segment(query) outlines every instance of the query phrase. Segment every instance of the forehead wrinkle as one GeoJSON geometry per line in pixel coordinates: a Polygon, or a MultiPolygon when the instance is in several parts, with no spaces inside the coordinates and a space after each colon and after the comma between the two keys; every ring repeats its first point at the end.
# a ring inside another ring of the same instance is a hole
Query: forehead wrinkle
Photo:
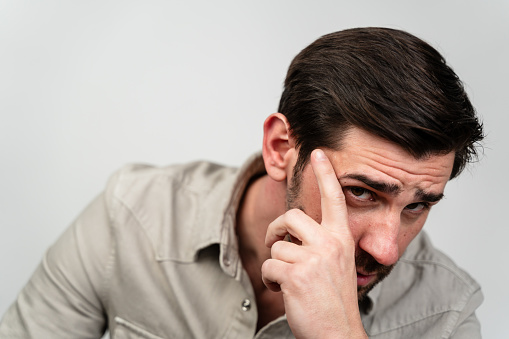
{"type": "MultiPolygon", "coordinates": [[[[365,164],[370,167],[383,174],[395,179],[402,184],[405,183],[410,184],[412,181],[416,187],[420,184],[431,183],[431,185],[439,184],[437,183],[443,178],[449,179],[450,171],[444,172],[443,169],[448,169],[448,165],[435,164],[431,164],[425,161],[423,162],[419,162],[419,166],[408,166],[403,162],[399,160],[395,160],[382,155],[375,152],[371,151],[372,155],[377,155],[373,158],[362,157],[365,164]],[[400,173],[401,175],[396,174],[396,172],[400,173]]],[[[429,193],[422,189],[420,190],[424,193],[418,195],[423,198],[429,193]]],[[[385,183],[388,185],[393,185],[400,187],[400,191],[394,193],[401,193],[403,189],[396,184],[385,183]]],[[[433,197],[437,201],[441,199],[433,197]]],[[[377,182],[381,181],[373,180],[377,182]]]]}
{"type": "MultiPolygon", "coordinates": [[[[360,156],[370,163],[372,163],[393,169],[402,171],[411,175],[416,175],[420,176],[425,175],[435,177],[442,177],[441,170],[446,169],[451,166],[438,162],[428,161],[434,158],[437,159],[449,155],[431,155],[420,158],[416,158],[402,150],[400,150],[396,156],[387,156],[387,151],[383,146],[377,145],[370,145],[370,147],[361,150],[366,153],[360,156]],[[408,161],[410,158],[410,162],[418,162],[420,165],[412,169],[408,167],[408,161]],[[371,155],[371,160],[369,155],[371,155]]],[[[358,150],[354,153],[350,153],[350,156],[358,156],[359,154],[358,150]]]]}

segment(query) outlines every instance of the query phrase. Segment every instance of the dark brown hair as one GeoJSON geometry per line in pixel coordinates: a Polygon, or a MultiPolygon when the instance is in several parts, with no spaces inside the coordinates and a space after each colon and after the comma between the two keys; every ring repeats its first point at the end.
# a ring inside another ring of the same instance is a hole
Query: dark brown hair
{"type": "Polygon", "coordinates": [[[320,38],[299,53],[289,67],[278,111],[286,116],[300,152],[295,170],[296,174],[306,165],[313,149],[320,147],[340,149],[342,138],[351,126],[358,127],[399,145],[416,158],[455,151],[456,155],[451,178],[457,177],[467,163],[477,156],[477,144],[483,139],[483,129],[458,77],[437,51],[428,44],[414,36],[403,31],[385,28],[356,28],[329,34],[320,38]]]}

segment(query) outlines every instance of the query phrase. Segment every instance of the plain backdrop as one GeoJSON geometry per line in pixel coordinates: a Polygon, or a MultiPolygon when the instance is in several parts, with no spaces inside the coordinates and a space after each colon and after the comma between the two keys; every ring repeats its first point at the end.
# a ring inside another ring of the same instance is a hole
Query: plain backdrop
{"type": "Polygon", "coordinates": [[[507,157],[509,142],[507,105],[509,69],[509,1],[432,1],[283,1],[10,1],[0,0],[0,314],[4,313],[35,268],[45,251],[93,197],[99,194],[111,173],[125,163],[140,162],[162,165],[204,159],[237,166],[261,147],[262,125],[265,118],[276,110],[286,70],[292,58],[303,48],[323,34],[356,26],[382,26],[404,29],[428,41],[442,53],[463,81],[479,114],[484,120],[487,136],[481,161],[469,167],[460,178],[448,183],[445,200],[434,209],[426,227],[435,244],[475,277],[483,287],[486,300],[478,312],[485,338],[508,338],[507,315],[509,273],[507,262],[509,251],[507,157]]]}

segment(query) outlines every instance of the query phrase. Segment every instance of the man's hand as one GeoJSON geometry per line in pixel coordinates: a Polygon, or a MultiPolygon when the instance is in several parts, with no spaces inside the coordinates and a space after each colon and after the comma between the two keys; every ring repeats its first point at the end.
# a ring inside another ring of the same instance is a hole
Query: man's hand
{"type": "Polygon", "coordinates": [[[264,262],[262,269],[263,281],[268,288],[274,291],[282,290],[288,322],[296,338],[367,338],[361,323],[357,294],[357,279],[355,263],[355,243],[349,228],[347,209],[343,192],[330,161],[322,150],[314,150],[311,156],[311,164],[320,189],[322,218],[321,225],[299,209],[289,210],[269,225],[266,237],[266,245],[271,248],[271,258],[264,262]],[[301,245],[283,240],[287,234],[300,241],[301,245]]]}

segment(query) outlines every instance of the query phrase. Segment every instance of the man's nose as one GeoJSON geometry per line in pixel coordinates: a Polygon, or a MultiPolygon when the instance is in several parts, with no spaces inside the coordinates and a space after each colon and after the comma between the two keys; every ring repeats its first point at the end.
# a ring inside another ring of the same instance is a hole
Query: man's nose
{"type": "Polygon", "coordinates": [[[382,217],[379,216],[366,225],[359,240],[358,246],[363,250],[368,253],[379,263],[387,266],[395,264],[399,258],[399,250],[398,241],[401,222],[399,213],[388,213],[382,217]]]}

